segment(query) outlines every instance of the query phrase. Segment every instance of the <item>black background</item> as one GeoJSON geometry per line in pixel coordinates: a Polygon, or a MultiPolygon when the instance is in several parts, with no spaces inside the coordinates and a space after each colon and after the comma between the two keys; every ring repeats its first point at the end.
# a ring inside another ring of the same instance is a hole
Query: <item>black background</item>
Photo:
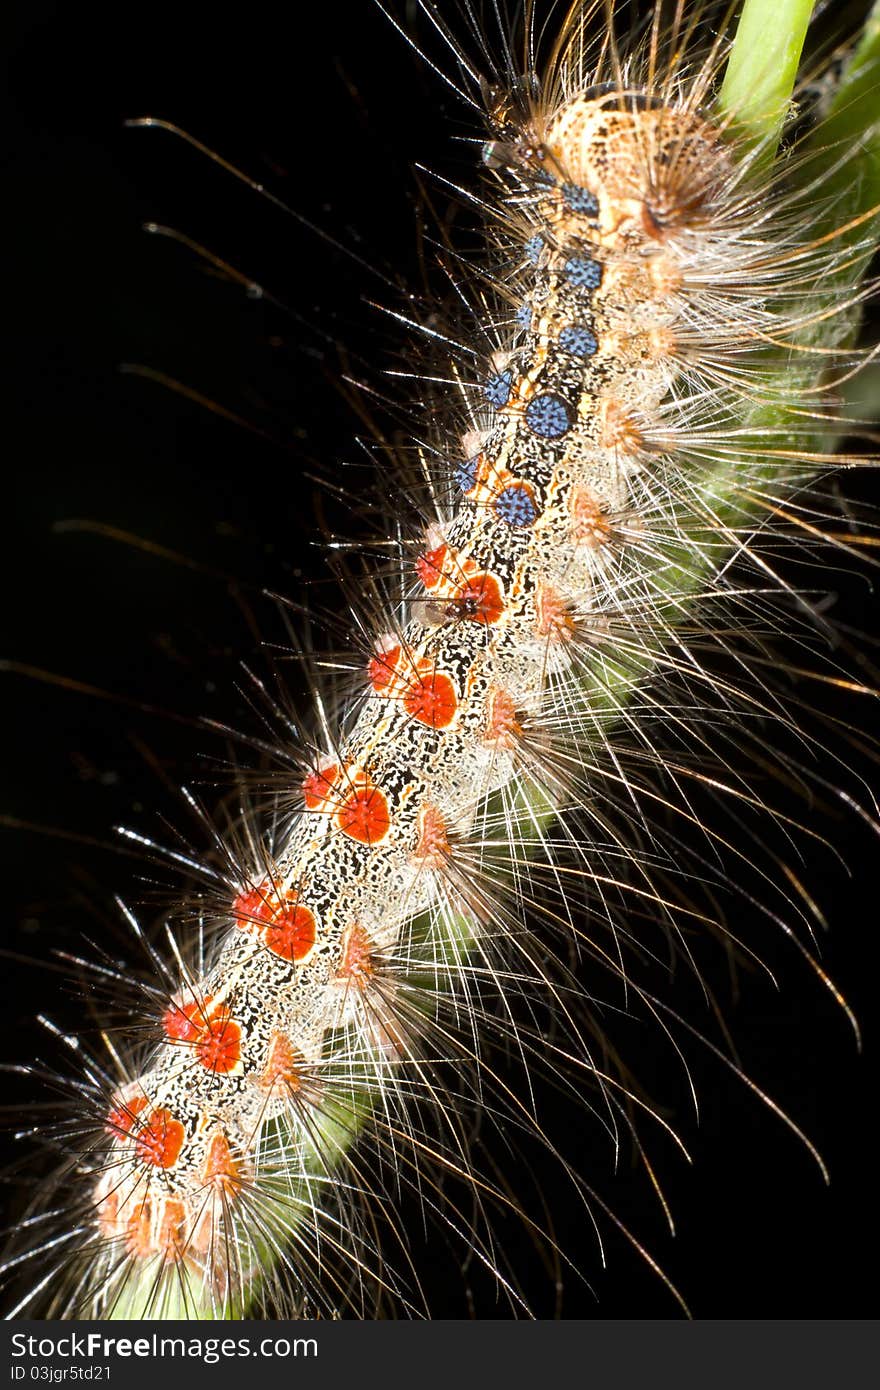
{"type": "MultiPolygon", "coordinates": [[[[420,286],[416,161],[466,183],[474,173],[474,124],[370,4],[308,7],[255,3],[232,10],[154,0],[143,6],[20,5],[10,48],[13,115],[5,127],[12,159],[4,177],[13,365],[7,421],[3,656],[112,693],[121,703],[10,672],[3,674],[4,843],[5,1057],[58,1056],[32,1018],[38,1010],[74,1028],[83,1005],[48,965],[53,948],[76,950],[84,932],[124,956],[132,952],[111,900],[117,892],[137,906],[144,864],[122,854],[111,827],[123,822],[166,839],[159,813],[194,835],[174,788],[214,779],[200,755],[225,757],[226,746],[188,720],[248,721],[236,661],[259,663],[260,634],[278,635],[276,614],[259,591],[270,589],[315,606],[340,607],[320,558],[320,506],[336,528],[339,511],[309,479],[337,459],[356,463],[337,477],[355,500],[366,484],[354,434],[364,431],[337,386],[345,371],[394,396],[382,369],[406,367],[405,340],[367,301],[401,304],[381,276],[420,286]],[[368,270],[166,133],[123,128],[123,119],[149,114],[177,121],[381,273],[368,270]],[[286,311],[213,274],[185,248],[140,231],[147,220],[177,228],[259,282],[286,311]],[[121,366],[124,362],[164,373],[252,424],[248,430],[121,366]],[[183,557],[183,564],[68,523],[116,526],[183,557]]],[[[851,877],[818,854],[808,884],[832,920],[821,958],[865,1025],[867,1057],[858,1057],[844,1018],[791,951],[767,946],[784,984],[779,995],[754,977],[729,1011],[744,1065],[812,1137],[832,1170],[830,1191],[801,1147],[747,1090],[691,1048],[702,1112],[696,1127],[679,1086],[679,1122],[696,1160],[691,1170],[660,1145],[663,1176],[679,1230],[671,1243],[648,1196],[627,1170],[609,1180],[607,1149],[594,1155],[589,1130],[571,1146],[620,1216],[644,1237],[700,1317],[851,1317],[874,1311],[862,1263],[873,1251],[872,1083],[876,841],[843,819],[829,833],[844,841],[851,877]]],[[[562,1308],[564,1316],[676,1316],[675,1304],[613,1233],[606,1274],[574,1235],[598,1299],[569,1279],[562,1308]]],[[[454,1264],[411,1220],[414,1250],[436,1316],[467,1314],[454,1264]]],[[[866,581],[842,584],[836,616],[856,628],[878,628],[866,581]]],[[[513,1224],[504,1235],[540,1312],[546,1276],[513,1224]]],[[[505,1316],[477,1281],[477,1315],[505,1316]]],[[[854,701],[849,717],[866,729],[872,715],[854,701]]],[[[30,1089],[9,1080],[13,1108],[30,1089]]]]}

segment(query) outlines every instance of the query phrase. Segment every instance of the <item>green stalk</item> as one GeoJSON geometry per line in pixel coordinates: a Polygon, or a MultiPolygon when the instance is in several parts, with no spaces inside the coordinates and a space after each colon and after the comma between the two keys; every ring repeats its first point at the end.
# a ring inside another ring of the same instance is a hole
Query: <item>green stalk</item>
{"type": "Polygon", "coordinates": [[[784,125],[796,79],[802,50],[813,7],[813,0],[751,0],[745,0],[718,100],[718,108],[722,115],[731,117],[738,134],[749,143],[764,145],[769,159],[775,151],[784,125]]]}

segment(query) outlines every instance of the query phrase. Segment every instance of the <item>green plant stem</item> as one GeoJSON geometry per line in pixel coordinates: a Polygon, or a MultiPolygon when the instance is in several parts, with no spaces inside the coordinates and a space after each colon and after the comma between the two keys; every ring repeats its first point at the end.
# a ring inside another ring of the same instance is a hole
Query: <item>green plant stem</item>
{"type": "Polygon", "coordinates": [[[762,144],[769,159],[775,150],[786,119],[814,0],[749,0],[745,0],[718,99],[718,111],[731,118],[738,134],[749,144],[762,144]]]}

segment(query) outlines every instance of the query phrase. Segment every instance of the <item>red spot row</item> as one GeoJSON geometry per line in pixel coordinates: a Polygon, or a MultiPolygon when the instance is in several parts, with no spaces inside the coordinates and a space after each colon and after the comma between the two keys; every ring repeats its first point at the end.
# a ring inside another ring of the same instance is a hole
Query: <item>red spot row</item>
{"type": "MultiPolygon", "coordinates": [[[[131,1256],[144,1260],[160,1255],[171,1263],[192,1254],[205,1255],[216,1239],[216,1211],[207,1193],[221,1189],[223,1205],[244,1183],[241,1167],[223,1130],[217,1126],[209,1135],[200,1172],[202,1185],[195,1208],[182,1197],[165,1190],[146,1187],[141,1183],[126,1195],[124,1185],[108,1171],[96,1195],[95,1212],[102,1234],[106,1239],[120,1242],[131,1256]]],[[[169,1167],[161,1148],[168,1146],[157,1140],[156,1152],[161,1159],[158,1166],[169,1167]]]]}
{"type": "Polygon", "coordinates": [[[269,950],[283,959],[293,963],[301,963],[310,955],[316,942],[317,928],[313,913],[299,901],[296,892],[281,894],[268,882],[258,887],[244,891],[233,903],[233,913],[238,927],[257,936],[269,950]]]}

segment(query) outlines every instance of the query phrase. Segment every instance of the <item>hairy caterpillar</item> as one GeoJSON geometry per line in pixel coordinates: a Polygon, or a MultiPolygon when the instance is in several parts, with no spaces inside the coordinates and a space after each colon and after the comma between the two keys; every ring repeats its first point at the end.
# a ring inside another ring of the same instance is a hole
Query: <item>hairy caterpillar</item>
{"type": "MultiPolygon", "coordinates": [[[[323,434],[324,430],[324,424],[322,420],[321,422],[321,428],[317,428],[316,432],[315,430],[317,436],[316,443],[320,442],[322,446],[324,442],[324,440],[325,439],[321,438],[321,434],[323,434]]],[[[320,603],[320,599],[321,591],[316,591],[318,595],[318,597],[317,602],[320,603]]],[[[471,126],[471,138],[474,138],[473,126],[471,126]]],[[[755,1072],[755,1068],[748,1068],[746,1069],[750,1072],[755,1072]]],[[[763,1080],[763,1075],[758,1077],[759,1080],[763,1080]]],[[[259,521],[260,519],[260,524],[262,520],[263,522],[263,517],[260,516],[259,521]]],[[[691,1065],[696,1065],[696,1063],[692,1062],[691,1061],[691,1065]]],[[[348,271],[346,271],[346,277],[348,277],[348,271]]],[[[478,395],[478,385],[477,387],[477,397],[478,395]]],[[[236,493],[238,493],[238,488],[236,488],[236,493]]],[[[361,373],[357,373],[357,375],[361,375],[361,373]]],[[[553,1179],[549,1179],[547,1180],[551,1180],[553,1179]]],[[[634,1070],[638,1070],[638,1067],[637,1069],[634,1070]]],[[[128,109],[131,110],[131,108],[128,109]]],[[[189,123],[192,124],[192,122],[189,123]]],[[[165,364],[162,365],[165,366],[165,364]]],[[[475,145],[474,148],[475,150],[475,145]]]]}

